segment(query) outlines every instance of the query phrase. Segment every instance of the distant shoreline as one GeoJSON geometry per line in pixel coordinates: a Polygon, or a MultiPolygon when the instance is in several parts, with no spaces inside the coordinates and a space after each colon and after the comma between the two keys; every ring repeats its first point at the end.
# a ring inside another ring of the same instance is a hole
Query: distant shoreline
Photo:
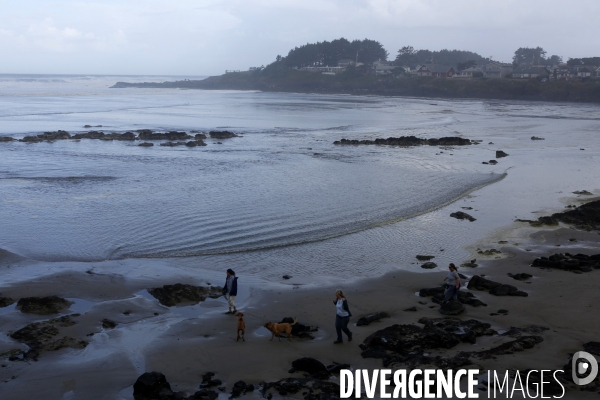
{"type": "Polygon", "coordinates": [[[283,74],[272,76],[254,72],[231,73],[207,78],[203,80],[192,80],[136,83],[118,82],[110,88],[153,88],[219,90],[253,90],[271,92],[366,95],[410,97],[465,99],[483,99],[594,103],[600,103],[600,81],[570,82],[549,82],[543,83],[534,79],[469,79],[418,77],[400,77],[363,75],[351,77],[341,74],[334,76],[290,70],[283,74]]]}

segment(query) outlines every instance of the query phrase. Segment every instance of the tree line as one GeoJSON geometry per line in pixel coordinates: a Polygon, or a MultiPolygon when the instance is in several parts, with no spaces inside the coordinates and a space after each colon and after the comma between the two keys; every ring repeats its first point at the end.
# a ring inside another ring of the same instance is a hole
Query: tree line
{"type": "MultiPolygon", "coordinates": [[[[379,41],[367,39],[350,41],[344,38],[308,44],[290,50],[287,56],[278,55],[275,62],[269,65],[265,70],[273,72],[281,68],[299,68],[313,66],[336,66],[342,60],[348,60],[369,65],[377,61],[387,61],[389,54],[379,41]]],[[[407,66],[412,69],[424,64],[437,64],[454,66],[461,70],[491,62],[491,58],[485,57],[470,51],[445,49],[437,51],[422,49],[417,50],[410,46],[405,46],[398,50],[396,57],[391,63],[399,67],[407,66]]],[[[562,57],[556,55],[546,56],[546,51],[540,47],[531,48],[527,47],[521,47],[515,51],[513,58],[513,65],[542,65],[549,66],[562,63],[562,57]]],[[[600,57],[569,59],[567,64],[571,66],[580,65],[600,65],[600,57]]]]}

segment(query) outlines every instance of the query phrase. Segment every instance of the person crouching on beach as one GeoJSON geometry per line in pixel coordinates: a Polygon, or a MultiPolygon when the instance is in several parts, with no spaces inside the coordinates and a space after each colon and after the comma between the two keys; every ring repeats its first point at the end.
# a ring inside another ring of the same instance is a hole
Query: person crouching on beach
{"type": "Polygon", "coordinates": [[[458,300],[458,292],[460,288],[460,277],[457,271],[457,267],[451,262],[449,265],[449,271],[446,278],[443,279],[446,283],[445,297],[443,303],[444,304],[451,300],[450,299],[454,300],[458,300]]]}
{"type": "Polygon", "coordinates": [[[335,293],[337,299],[333,301],[336,307],[336,315],[335,326],[337,335],[337,339],[333,344],[338,344],[343,342],[342,337],[342,331],[347,335],[348,341],[352,341],[352,332],[347,328],[349,321],[351,315],[352,315],[349,309],[347,300],[342,290],[338,289],[335,293]]]}
{"type": "Polygon", "coordinates": [[[229,309],[228,314],[235,313],[237,310],[235,306],[235,297],[237,294],[237,277],[235,276],[235,272],[231,269],[227,269],[226,274],[227,272],[226,280],[225,284],[223,288],[223,294],[225,295],[228,302],[229,309]]]}

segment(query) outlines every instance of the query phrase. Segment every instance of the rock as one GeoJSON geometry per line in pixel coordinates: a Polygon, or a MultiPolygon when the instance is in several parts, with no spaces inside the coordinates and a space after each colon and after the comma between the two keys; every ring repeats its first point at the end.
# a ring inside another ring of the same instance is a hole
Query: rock
{"type": "Polygon", "coordinates": [[[495,249],[491,248],[493,249],[486,250],[484,251],[480,249],[478,249],[477,253],[483,255],[487,256],[491,256],[497,254],[501,254],[501,252],[499,250],[495,249]]]}
{"type": "Polygon", "coordinates": [[[54,351],[65,347],[78,348],[83,348],[87,346],[88,342],[70,337],[55,338],[60,332],[60,328],[64,328],[72,326],[77,323],[71,318],[80,314],[73,314],[54,319],[30,324],[18,330],[10,335],[10,337],[20,342],[25,344],[29,347],[28,351],[24,354],[24,359],[31,359],[36,360],[39,355],[42,351],[54,351]]]}
{"type": "Polygon", "coordinates": [[[434,258],[435,258],[435,256],[425,255],[417,255],[416,258],[420,261],[428,261],[434,258]]]}
{"type": "Polygon", "coordinates": [[[233,386],[230,398],[237,398],[244,394],[248,393],[249,392],[254,391],[254,385],[250,384],[247,384],[243,381],[237,381],[233,386]]]}
{"type": "Polygon", "coordinates": [[[173,394],[170,385],[163,374],[159,372],[146,372],[137,379],[133,386],[133,396],[135,400],[160,400],[170,398],[173,394]]]}
{"type": "Polygon", "coordinates": [[[116,327],[117,323],[109,319],[106,319],[106,318],[102,320],[102,327],[105,329],[113,329],[116,327]]]}
{"type": "Polygon", "coordinates": [[[305,372],[311,375],[329,374],[329,372],[323,363],[313,358],[309,357],[303,357],[292,362],[292,366],[296,372],[300,371],[305,372]]]}
{"type": "Polygon", "coordinates": [[[478,264],[474,262],[467,262],[469,263],[464,263],[460,265],[461,267],[472,268],[478,267],[478,264]]]}
{"type": "Polygon", "coordinates": [[[439,312],[444,315],[457,315],[462,313],[466,310],[465,309],[464,305],[459,301],[455,300],[451,300],[446,303],[441,305],[439,312]]]}
{"type": "MultiPolygon", "coordinates": [[[[318,332],[318,326],[313,326],[305,325],[297,321],[296,324],[292,325],[292,335],[297,338],[306,339],[315,339],[311,332],[318,332]]],[[[294,323],[294,319],[291,317],[285,317],[278,323],[294,323]]]]}
{"type": "Polygon", "coordinates": [[[500,158],[508,156],[508,154],[501,150],[497,150],[496,153],[496,158],[500,158]]]}
{"type": "Polygon", "coordinates": [[[382,145],[399,146],[403,147],[424,145],[437,146],[459,146],[472,144],[473,142],[468,139],[457,137],[443,137],[438,139],[434,138],[430,139],[423,139],[412,136],[402,136],[400,137],[390,137],[386,139],[380,138],[373,140],[351,140],[343,139],[334,142],[334,145],[382,145]]]}
{"type": "Polygon", "coordinates": [[[50,314],[55,314],[68,307],[73,303],[57,296],[48,296],[46,297],[30,297],[22,298],[18,301],[17,306],[23,313],[31,313],[43,315],[50,314]]]}
{"type": "Polygon", "coordinates": [[[421,268],[426,269],[432,269],[437,267],[437,264],[433,262],[427,262],[423,264],[422,263],[421,268]]]}
{"type": "Polygon", "coordinates": [[[364,326],[368,325],[373,322],[378,321],[384,318],[390,318],[389,314],[385,312],[377,312],[379,313],[372,314],[362,317],[357,321],[356,325],[359,326],[364,326]]]}
{"type": "Polygon", "coordinates": [[[471,279],[467,285],[468,289],[483,290],[487,290],[491,294],[498,296],[518,296],[527,297],[528,294],[519,290],[513,286],[491,281],[475,274],[471,279]]]}
{"type": "Polygon", "coordinates": [[[541,257],[534,259],[531,265],[534,267],[549,268],[560,269],[573,272],[590,272],[594,269],[600,269],[600,254],[592,255],[592,256],[581,254],[573,255],[569,253],[562,254],[561,252],[547,257],[541,257]]]}
{"type": "Polygon", "coordinates": [[[508,314],[508,310],[502,309],[500,309],[496,312],[499,314],[508,314]]]}
{"type": "Polygon", "coordinates": [[[583,191],[577,191],[573,192],[573,194],[580,195],[592,195],[594,194],[586,190],[581,190],[583,191]]]}
{"type": "Polygon", "coordinates": [[[219,394],[215,391],[213,390],[203,389],[194,393],[193,397],[188,398],[190,399],[197,400],[216,400],[219,396],[219,394]]]}
{"type": "Polygon", "coordinates": [[[533,137],[532,135],[531,140],[545,140],[545,139],[540,137],[534,136],[533,137]]]}
{"type": "Polygon", "coordinates": [[[463,209],[467,210],[471,210],[474,208],[472,207],[460,207],[463,209]]]}
{"type": "Polygon", "coordinates": [[[451,214],[450,215],[451,217],[462,220],[466,219],[472,222],[477,220],[470,215],[461,211],[459,211],[451,214]]]}
{"type": "Polygon", "coordinates": [[[408,312],[416,312],[417,310],[418,309],[414,306],[409,308],[403,310],[403,311],[408,312]]]}
{"type": "Polygon", "coordinates": [[[227,131],[210,131],[209,134],[212,139],[225,139],[229,138],[238,137],[235,133],[227,131]]]}
{"type": "Polygon", "coordinates": [[[520,273],[516,274],[508,273],[507,275],[512,278],[516,280],[520,280],[520,281],[528,279],[532,277],[532,275],[525,273],[520,273]]]}
{"type": "Polygon", "coordinates": [[[172,141],[179,140],[183,140],[192,138],[193,137],[184,132],[171,131],[164,133],[155,133],[150,130],[144,129],[142,130],[138,130],[138,139],[143,140],[167,140],[172,141]]]}
{"type": "Polygon", "coordinates": [[[205,134],[197,134],[193,137],[197,140],[200,140],[207,139],[207,135],[205,134]]]}
{"type": "Polygon", "coordinates": [[[218,286],[210,286],[206,287],[194,286],[186,284],[181,284],[180,283],[173,285],[165,285],[161,288],[156,288],[148,289],[148,292],[154,297],[158,299],[161,304],[166,306],[171,307],[183,302],[197,303],[206,300],[206,298],[217,298],[222,296],[222,287],[218,286]]]}
{"type": "Polygon", "coordinates": [[[287,275],[283,275],[282,278],[286,280],[288,280],[292,278],[292,276],[285,274],[287,275]]]}
{"type": "Polygon", "coordinates": [[[215,375],[216,374],[212,372],[208,372],[202,376],[202,383],[200,384],[200,388],[203,389],[221,385],[222,381],[218,379],[212,379],[215,375]]]}
{"type": "Polygon", "coordinates": [[[154,144],[149,142],[145,142],[141,143],[137,146],[146,147],[150,147],[154,146],[154,144]]]}
{"type": "Polygon", "coordinates": [[[17,140],[11,137],[1,137],[0,135],[0,142],[10,142],[15,141],[17,140]]]}
{"type": "Polygon", "coordinates": [[[489,159],[488,164],[492,165],[496,165],[498,162],[495,160],[490,160],[489,159]]]}
{"type": "Polygon", "coordinates": [[[15,301],[15,300],[9,297],[1,297],[0,295],[0,308],[3,308],[13,304],[15,301]]]}
{"type": "Polygon", "coordinates": [[[186,144],[186,142],[173,142],[170,141],[162,143],[161,142],[160,146],[167,147],[185,146],[186,144]]]}

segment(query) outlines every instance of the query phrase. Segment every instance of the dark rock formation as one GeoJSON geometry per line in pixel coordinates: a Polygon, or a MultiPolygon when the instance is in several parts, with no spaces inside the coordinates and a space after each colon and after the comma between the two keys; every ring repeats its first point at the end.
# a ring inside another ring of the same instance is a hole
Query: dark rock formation
{"type": "Polygon", "coordinates": [[[589,272],[595,269],[600,269],[600,254],[592,255],[577,254],[573,255],[569,253],[562,254],[560,253],[547,257],[540,257],[535,259],[532,264],[533,267],[550,268],[559,269],[576,272],[589,272]]]}
{"type": "Polygon", "coordinates": [[[364,326],[368,325],[373,322],[378,321],[384,318],[390,318],[389,314],[385,312],[377,312],[379,313],[372,314],[359,318],[359,319],[356,324],[358,326],[364,326]]]}
{"type": "Polygon", "coordinates": [[[502,284],[497,282],[494,282],[477,275],[476,275],[471,278],[468,284],[468,289],[483,290],[489,291],[489,293],[498,296],[519,296],[526,297],[529,295],[524,292],[519,290],[515,287],[511,285],[502,284]]]}
{"type": "Polygon", "coordinates": [[[173,397],[173,393],[170,385],[163,374],[158,372],[146,372],[137,379],[133,386],[134,391],[133,394],[135,400],[160,400],[173,397]]]}
{"type": "Polygon", "coordinates": [[[60,332],[59,328],[65,328],[77,324],[72,318],[80,315],[74,314],[41,322],[32,323],[17,331],[11,334],[10,337],[18,341],[27,345],[30,349],[24,355],[24,359],[37,359],[38,355],[43,351],[54,351],[65,347],[78,348],[84,348],[89,344],[85,341],[75,339],[71,337],[64,337],[56,339],[60,332]]]}
{"type": "Polygon", "coordinates": [[[464,312],[465,308],[461,301],[455,300],[451,300],[446,303],[442,304],[439,310],[440,313],[444,315],[458,315],[464,312]]]}
{"type": "Polygon", "coordinates": [[[209,134],[212,139],[225,139],[229,138],[238,137],[239,136],[234,133],[229,131],[210,131],[209,134]]]}
{"type": "Polygon", "coordinates": [[[476,219],[470,215],[461,211],[459,211],[450,214],[451,217],[462,220],[466,219],[472,222],[475,221],[476,221],[476,219]]]}
{"type": "Polygon", "coordinates": [[[489,160],[488,163],[490,165],[495,165],[499,163],[495,160],[489,160]]]}
{"type": "Polygon", "coordinates": [[[217,386],[222,385],[222,381],[218,379],[213,379],[214,375],[216,374],[212,372],[208,372],[202,376],[202,382],[199,387],[203,389],[217,386]]]}
{"type": "MultiPolygon", "coordinates": [[[[444,301],[445,285],[443,285],[438,287],[421,289],[419,292],[419,297],[433,297],[432,300],[435,303],[440,304],[444,301]]],[[[478,306],[488,306],[473,295],[473,293],[462,290],[458,291],[458,299],[460,303],[469,305],[477,307],[478,306]]]]}
{"type": "MultiPolygon", "coordinates": [[[[313,326],[305,325],[297,321],[296,324],[292,325],[292,335],[297,338],[306,339],[314,339],[314,336],[310,333],[318,331],[318,326],[313,326]]],[[[294,319],[291,317],[285,317],[278,323],[294,323],[294,319]]]]}
{"type": "Polygon", "coordinates": [[[433,262],[427,262],[423,264],[422,263],[421,268],[426,269],[432,269],[437,267],[437,264],[433,262]]]}
{"type": "Polygon", "coordinates": [[[545,140],[545,139],[540,137],[534,136],[533,137],[532,135],[531,140],[545,140]]]}
{"type": "Polygon", "coordinates": [[[15,141],[17,140],[11,137],[4,137],[0,136],[0,142],[10,142],[15,141]]]}
{"type": "Polygon", "coordinates": [[[581,190],[583,191],[577,191],[573,192],[573,194],[580,195],[592,195],[594,194],[586,190],[581,190]]]}
{"type": "Polygon", "coordinates": [[[207,139],[207,135],[205,134],[195,134],[194,138],[197,140],[200,140],[207,139]]]}
{"type": "Polygon", "coordinates": [[[520,273],[516,274],[508,273],[507,275],[512,278],[516,280],[520,280],[521,281],[526,280],[534,276],[531,275],[526,273],[520,273]]]}
{"type": "Polygon", "coordinates": [[[150,147],[154,146],[154,144],[150,142],[145,142],[141,143],[137,146],[146,147],[150,147]]]}
{"type": "Polygon", "coordinates": [[[91,131],[89,132],[83,133],[79,133],[72,136],[72,139],[101,139],[105,136],[104,132],[95,131],[91,131]]]}
{"type": "Polygon", "coordinates": [[[188,302],[197,303],[206,300],[207,297],[214,298],[222,297],[222,287],[218,286],[201,287],[178,283],[174,285],[166,285],[161,288],[156,288],[148,289],[148,292],[154,297],[158,299],[161,304],[166,306],[171,307],[183,302],[188,302]]]}
{"type": "Polygon", "coordinates": [[[184,132],[171,131],[164,133],[155,133],[150,130],[145,129],[143,130],[138,130],[138,139],[143,140],[169,140],[171,141],[188,139],[193,137],[184,132]]]}
{"type": "Polygon", "coordinates": [[[59,313],[59,311],[68,307],[73,303],[57,296],[48,296],[46,297],[30,297],[22,298],[18,301],[17,306],[23,313],[31,313],[44,315],[49,314],[54,314],[59,313]]]}
{"type": "Polygon", "coordinates": [[[1,297],[0,295],[0,308],[3,308],[13,304],[15,301],[15,300],[9,297],[1,297]]]}
{"type": "Polygon", "coordinates": [[[527,222],[536,227],[546,225],[556,225],[560,222],[566,223],[572,225],[581,230],[600,230],[600,200],[596,200],[582,205],[573,209],[560,213],[556,213],[549,216],[539,217],[537,221],[517,219],[516,221],[527,222]]]}
{"type": "Polygon", "coordinates": [[[329,375],[329,372],[323,363],[313,358],[309,357],[303,357],[292,362],[292,366],[293,372],[305,372],[310,375],[314,375],[323,376],[322,374],[329,375]]]}
{"type": "Polygon", "coordinates": [[[501,150],[497,150],[496,153],[496,158],[500,158],[508,156],[508,154],[501,150]]]}
{"type": "Polygon", "coordinates": [[[170,141],[162,143],[161,142],[160,146],[167,147],[185,146],[186,144],[186,142],[173,142],[170,141]]]}
{"type": "Polygon", "coordinates": [[[412,136],[403,136],[399,137],[390,137],[386,139],[380,138],[373,140],[351,140],[343,139],[334,142],[334,145],[384,145],[399,146],[403,147],[424,145],[439,146],[459,146],[472,144],[471,140],[458,137],[443,137],[438,139],[434,138],[430,139],[423,139],[412,136]]]}
{"type": "Polygon", "coordinates": [[[109,319],[106,318],[101,321],[102,323],[102,327],[105,329],[112,329],[116,327],[117,323],[109,319]]]}
{"type": "Polygon", "coordinates": [[[251,384],[247,384],[243,381],[237,381],[233,386],[230,398],[237,398],[244,394],[254,391],[255,387],[251,384]]]}

